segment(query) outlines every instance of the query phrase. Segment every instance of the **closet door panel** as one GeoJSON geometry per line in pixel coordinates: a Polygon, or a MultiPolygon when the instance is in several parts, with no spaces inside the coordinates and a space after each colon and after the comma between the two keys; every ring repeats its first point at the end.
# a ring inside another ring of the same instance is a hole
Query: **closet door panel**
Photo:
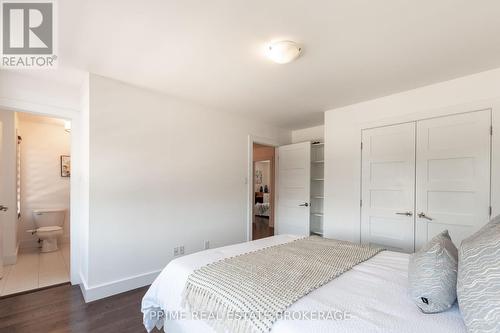
{"type": "Polygon", "coordinates": [[[387,248],[411,253],[414,249],[414,223],[415,135],[415,123],[406,123],[373,129],[363,130],[362,137],[363,146],[362,155],[362,198],[361,221],[361,242],[367,244],[382,245],[387,248]]]}
{"type": "Polygon", "coordinates": [[[417,122],[417,211],[418,215],[416,221],[416,248],[418,249],[434,236],[447,228],[457,248],[463,239],[473,233],[489,219],[490,192],[490,136],[491,112],[487,110],[425,120],[417,122]]]}
{"type": "Polygon", "coordinates": [[[310,194],[310,176],[311,172],[310,167],[311,146],[310,142],[305,142],[278,147],[278,158],[277,213],[276,228],[277,234],[291,234],[309,236],[309,231],[310,205],[309,206],[310,194]]]}

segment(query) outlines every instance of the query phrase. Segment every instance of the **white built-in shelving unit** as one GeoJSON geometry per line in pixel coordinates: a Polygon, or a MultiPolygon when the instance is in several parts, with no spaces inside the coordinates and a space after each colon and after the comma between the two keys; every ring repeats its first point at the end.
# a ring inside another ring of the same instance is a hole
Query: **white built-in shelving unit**
{"type": "Polygon", "coordinates": [[[311,147],[311,179],[310,190],[311,196],[310,200],[311,204],[310,209],[311,214],[310,219],[310,231],[311,235],[323,235],[323,218],[324,196],[324,143],[320,142],[312,142],[311,147]]]}

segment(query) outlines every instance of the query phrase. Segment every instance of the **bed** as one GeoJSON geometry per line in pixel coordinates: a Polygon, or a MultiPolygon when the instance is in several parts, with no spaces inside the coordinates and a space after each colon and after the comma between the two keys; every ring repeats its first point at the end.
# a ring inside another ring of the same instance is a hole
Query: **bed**
{"type": "MultiPolygon", "coordinates": [[[[299,313],[326,311],[336,311],[348,314],[348,318],[343,320],[320,320],[316,317],[312,320],[279,319],[272,327],[272,333],[315,332],[375,332],[420,333],[424,332],[455,333],[465,333],[466,329],[456,304],[450,310],[437,314],[423,314],[407,295],[407,271],[409,255],[390,251],[382,251],[370,259],[362,263],[296,301],[288,310],[299,313]]],[[[150,330],[155,326],[163,325],[164,332],[213,332],[213,330],[204,320],[180,319],[158,320],[153,314],[162,309],[168,313],[181,313],[185,310],[182,306],[182,293],[188,277],[194,270],[222,259],[276,245],[294,241],[300,237],[289,235],[279,235],[254,241],[202,251],[173,260],[165,268],[151,286],[143,299],[142,306],[145,327],[150,330]]]]}
{"type": "Polygon", "coordinates": [[[270,215],[270,203],[257,203],[256,202],[254,211],[256,216],[269,217],[270,215]]]}
{"type": "Polygon", "coordinates": [[[256,216],[269,217],[270,215],[270,195],[271,194],[267,193],[256,192],[255,195],[255,200],[254,213],[256,216]]]}

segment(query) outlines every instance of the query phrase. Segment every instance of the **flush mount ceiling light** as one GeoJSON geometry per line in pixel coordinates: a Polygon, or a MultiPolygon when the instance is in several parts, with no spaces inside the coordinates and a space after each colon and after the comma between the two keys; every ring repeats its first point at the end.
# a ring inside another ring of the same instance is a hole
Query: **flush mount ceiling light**
{"type": "Polygon", "coordinates": [[[268,47],[267,52],[267,56],[273,61],[277,63],[282,64],[288,63],[296,59],[301,53],[301,48],[296,42],[287,40],[282,40],[284,41],[279,41],[271,43],[268,47]]]}

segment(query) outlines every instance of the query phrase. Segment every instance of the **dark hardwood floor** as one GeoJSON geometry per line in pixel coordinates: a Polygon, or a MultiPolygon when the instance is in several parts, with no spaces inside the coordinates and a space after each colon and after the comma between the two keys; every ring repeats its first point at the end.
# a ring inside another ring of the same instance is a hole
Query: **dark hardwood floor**
{"type": "Polygon", "coordinates": [[[142,314],[140,310],[140,305],[143,295],[147,292],[147,287],[134,290],[90,303],[85,303],[79,287],[68,284],[34,292],[0,299],[0,333],[38,332],[42,333],[77,332],[115,333],[146,332],[142,324],[142,314]]]}
{"type": "Polygon", "coordinates": [[[253,230],[252,233],[252,240],[255,240],[267,237],[275,235],[274,234],[274,228],[269,226],[269,218],[265,217],[257,216],[255,214],[254,219],[252,225],[253,230]]]}

